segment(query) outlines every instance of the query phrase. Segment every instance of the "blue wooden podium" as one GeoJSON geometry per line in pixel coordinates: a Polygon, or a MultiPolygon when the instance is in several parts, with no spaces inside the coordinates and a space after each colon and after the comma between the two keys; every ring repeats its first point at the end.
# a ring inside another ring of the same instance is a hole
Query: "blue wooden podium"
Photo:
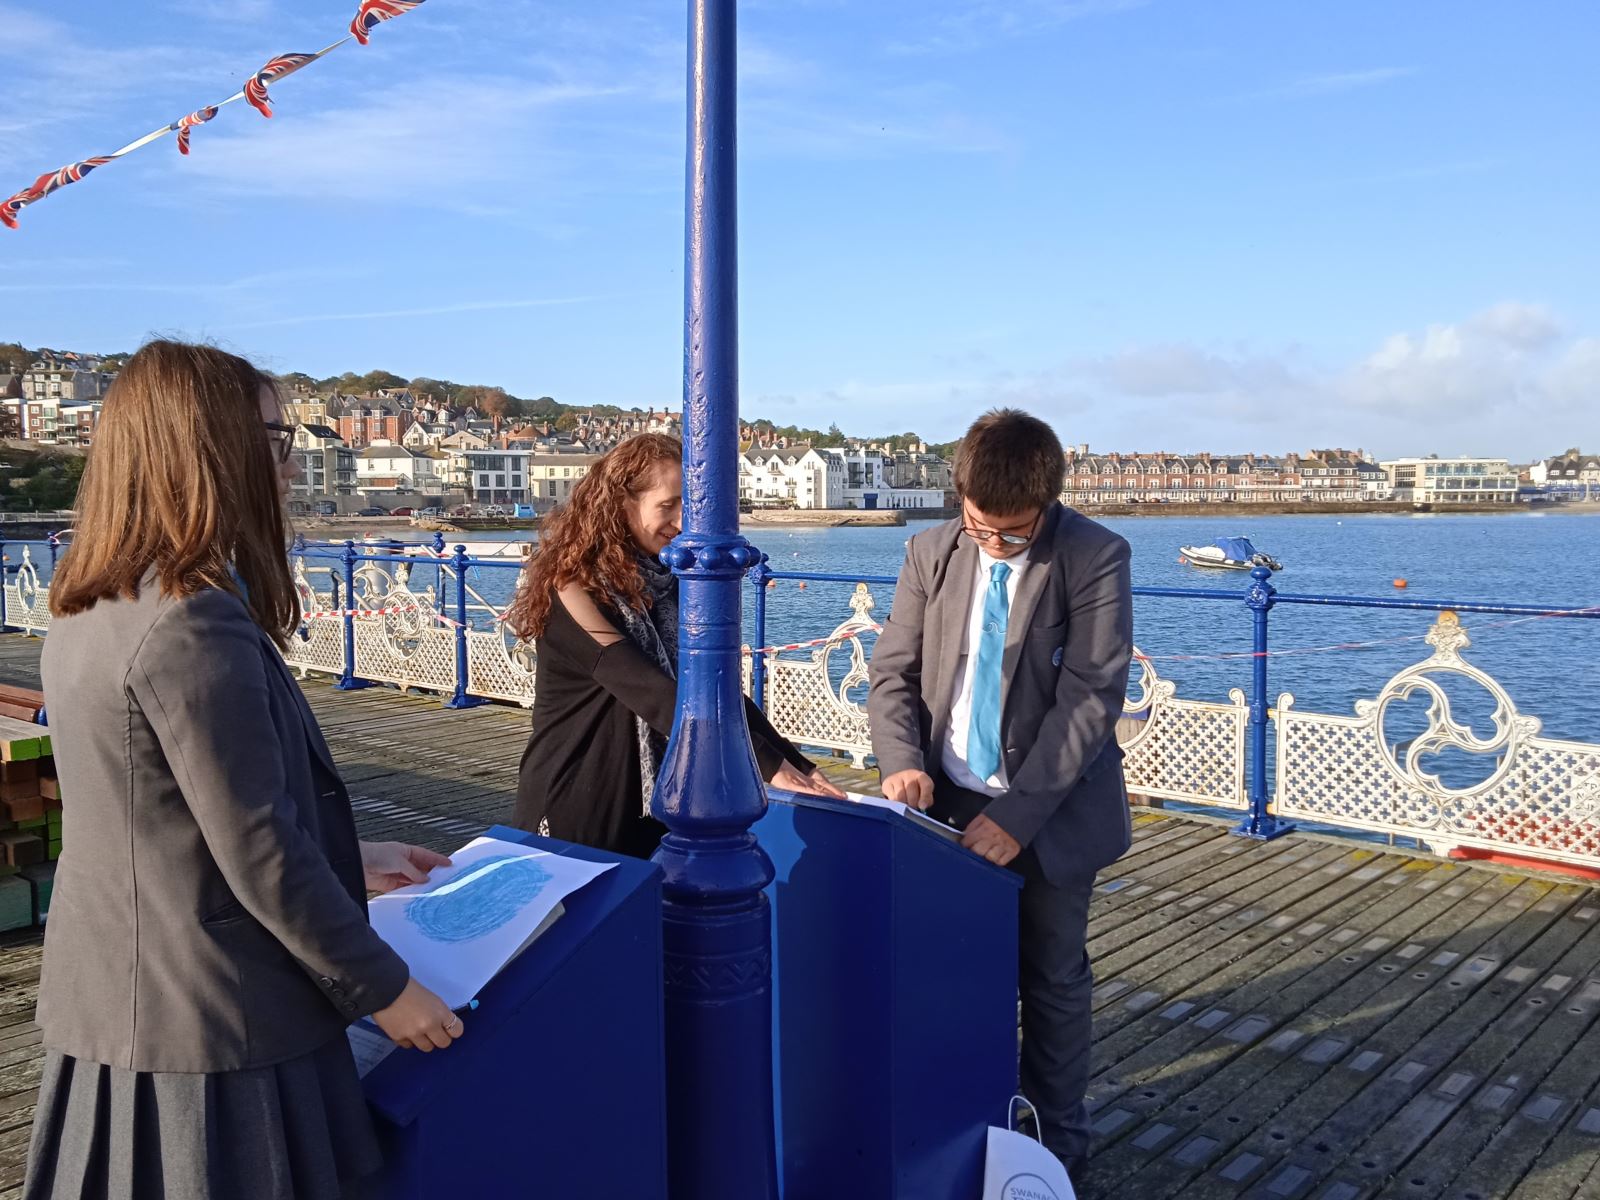
{"type": "Polygon", "coordinates": [[[981,1193],[986,1126],[1005,1126],[1008,1105],[1017,1088],[1018,874],[998,868],[898,813],[858,804],[773,792],[767,813],[753,828],[777,871],[768,892],[774,915],[774,1055],[779,1157],[783,1200],[970,1200],[981,1193]]]}
{"type": "Polygon", "coordinates": [[[666,1149],[660,869],[653,864],[498,827],[487,834],[571,857],[618,864],[565,901],[565,914],[482,991],[479,1008],[465,1015],[466,1034],[444,1052],[394,1051],[369,1073],[363,1083],[383,1145],[385,1165],[374,1192],[386,1200],[461,1198],[620,1196],[633,1200],[665,1200],[666,1149]]]}

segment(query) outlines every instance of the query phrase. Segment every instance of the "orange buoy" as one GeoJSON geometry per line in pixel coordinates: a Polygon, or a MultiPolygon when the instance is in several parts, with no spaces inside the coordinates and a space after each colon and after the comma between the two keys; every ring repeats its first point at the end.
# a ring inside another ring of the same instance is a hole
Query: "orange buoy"
{"type": "Polygon", "coordinates": [[[766,586],[769,588],[775,588],[777,585],[777,580],[773,579],[768,579],[766,586]]]}
{"type": "Polygon", "coordinates": [[[807,584],[804,580],[798,583],[799,589],[803,590],[807,588],[807,584]]]}
{"type": "Polygon", "coordinates": [[[1177,560],[1178,564],[1183,565],[1187,565],[1188,560],[1185,556],[1180,556],[1177,560]]]}
{"type": "Polygon", "coordinates": [[[1393,581],[1393,586],[1398,589],[1404,589],[1408,587],[1408,581],[1404,578],[1395,578],[1393,581]]]}

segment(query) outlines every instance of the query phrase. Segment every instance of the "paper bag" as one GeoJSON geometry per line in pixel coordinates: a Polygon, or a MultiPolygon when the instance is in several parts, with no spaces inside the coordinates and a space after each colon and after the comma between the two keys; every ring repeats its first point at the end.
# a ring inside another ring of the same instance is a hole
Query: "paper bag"
{"type": "Polygon", "coordinates": [[[984,1188],[981,1200],[1077,1200],[1065,1166],[1040,1143],[1014,1130],[988,1127],[984,1188]]]}

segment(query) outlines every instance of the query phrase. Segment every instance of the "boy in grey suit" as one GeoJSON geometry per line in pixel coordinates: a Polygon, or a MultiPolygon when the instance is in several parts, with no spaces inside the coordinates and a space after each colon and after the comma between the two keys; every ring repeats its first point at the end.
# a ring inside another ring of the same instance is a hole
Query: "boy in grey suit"
{"type": "Polygon", "coordinates": [[[1005,409],[988,412],[970,427],[958,451],[954,478],[963,516],[911,538],[889,618],[872,657],[868,710],[885,796],[927,810],[964,831],[963,845],[1026,878],[1020,901],[1021,1085],[1037,1112],[1043,1142],[1075,1173],[1087,1155],[1089,1131],[1084,1099],[1089,1073],[1092,977],[1085,949],[1088,909],[1095,873],[1128,850],[1131,829],[1115,727],[1124,702],[1133,639],[1128,545],[1122,538],[1059,503],[1065,456],[1051,427],[1021,411],[1005,409]]]}

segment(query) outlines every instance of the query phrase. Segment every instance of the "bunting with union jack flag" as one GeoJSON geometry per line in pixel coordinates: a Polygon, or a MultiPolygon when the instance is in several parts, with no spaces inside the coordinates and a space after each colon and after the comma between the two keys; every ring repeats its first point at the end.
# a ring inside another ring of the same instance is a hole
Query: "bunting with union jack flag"
{"type": "Polygon", "coordinates": [[[179,120],[163,126],[108,155],[85,159],[39,177],[33,184],[0,203],[0,225],[16,230],[21,210],[66,185],[77,182],[97,168],[174,132],[180,154],[189,155],[192,130],[214,119],[223,106],[242,100],[269,119],[273,114],[268,91],[269,85],[278,82],[350,41],[368,44],[372,30],[379,24],[419,7],[425,0],[360,0],[349,34],[316,53],[286,53],[273,58],[247,79],[240,91],[215,104],[200,108],[179,120]]]}
{"type": "Polygon", "coordinates": [[[209,106],[185,117],[171,127],[177,134],[177,146],[181,154],[190,155],[190,139],[193,128],[213,119],[219,112],[219,106],[209,106]]]}
{"type": "Polygon", "coordinates": [[[269,84],[289,76],[328,52],[326,50],[319,53],[292,53],[280,55],[271,60],[243,85],[245,101],[268,119],[273,116],[267,90],[269,84]]]}
{"type": "Polygon", "coordinates": [[[0,222],[13,229],[18,227],[17,217],[21,209],[68,185],[79,181],[99,167],[111,161],[114,156],[99,156],[77,162],[40,176],[33,185],[11,197],[0,205],[0,222]]]}
{"type": "Polygon", "coordinates": [[[425,0],[362,0],[350,27],[351,33],[360,44],[367,45],[373,29],[382,22],[407,13],[421,5],[425,0]]]}

